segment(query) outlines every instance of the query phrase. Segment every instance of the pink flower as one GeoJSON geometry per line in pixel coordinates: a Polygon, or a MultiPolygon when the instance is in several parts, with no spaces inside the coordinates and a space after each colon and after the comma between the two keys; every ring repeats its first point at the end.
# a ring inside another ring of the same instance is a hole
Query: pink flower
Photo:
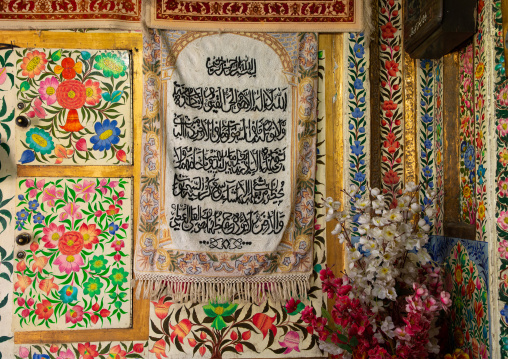
{"type": "Polygon", "coordinates": [[[300,336],[297,332],[293,331],[289,331],[285,336],[282,341],[278,343],[282,346],[280,347],[285,347],[286,349],[283,354],[287,354],[294,350],[298,352],[300,352],[299,346],[300,340],[300,336]]]}
{"type": "Polygon", "coordinates": [[[508,211],[501,211],[497,220],[497,222],[503,231],[508,231],[508,211]]]}
{"type": "Polygon", "coordinates": [[[29,350],[25,347],[20,347],[19,350],[19,356],[22,358],[28,358],[29,354],[29,350]]]}
{"type": "Polygon", "coordinates": [[[72,322],[74,324],[83,320],[83,307],[78,305],[77,305],[73,307],[66,313],[65,318],[66,323],[72,322]]]}
{"type": "Polygon", "coordinates": [[[87,144],[86,139],[82,138],[77,141],[75,146],[78,151],[86,152],[88,150],[87,148],[87,144]]]}
{"type": "Polygon", "coordinates": [[[65,232],[65,228],[64,225],[57,226],[56,224],[52,222],[48,227],[43,228],[44,237],[43,235],[42,240],[44,243],[45,241],[44,247],[49,248],[56,248],[57,246],[58,240],[62,237],[65,232]]]}
{"type": "Polygon", "coordinates": [[[82,194],[85,201],[88,202],[93,194],[95,194],[95,182],[93,181],[83,180],[83,182],[82,183],[78,183],[73,186],[75,191],[79,194],[82,194]]]}
{"type": "Polygon", "coordinates": [[[125,223],[121,225],[122,230],[123,229],[127,229],[129,226],[129,224],[127,223],[125,223]]]}
{"type": "Polygon", "coordinates": [[[95,212],[95,216],[98,217],[99,217],[104,213],[100,210],[99,210],[95,212]]]}
{"type": "Polygon", "coordinates": [[[29,192],[29,197],[31,198],[35,197],[38,191],[43,189],[45,183],[45,179],[37,181],[37,183],[34,183],[34,180],[28,179],[27,179],[25,183],[26,187],[28,188],[37,187],[32,189],[29,192]]]}
{"type": "Polygon", "coordinates": [[[119,183],[119,181],[111,181],[109,184],[109,185],[111,188],[115,188],[119,183]]]}
{"type": "Polygon", "coordinates": [[[498,100],[501,106],[507,106],[508,104],[508,86],[506,87],[504,87],[499,93],[497,97],[498,100]]]}
{"type": "Polygon", "coordinates": [[[508,241],[506,240],[502,240],[499,244],[498,251],[500,254],[500,258],[503,259],[508,259],[508,241]]]}
{"type": "MultiPolygon", "coordinates": [[[[498,132],[499,130],[499,134],[502,138],[503,137],[508,135],[508,118],[503,118],[499,120],[499,124],[497,127],[498,132]]],[[[508,106],[508,101],[507,104],[508,106]]]]}
{"type": "Polygon", "coordinates": [[[23,309],[21,313],[21,314],[23,318],[27,318],[30,314],[30,313],[29,309],[23,309]]]}
{"type": "Polygon", "coordinates": [[[507,197],[508,195],[508,178],[506,178],[501,180],[500,180],[498,185],[499,187],[499,195],[503,197],[507,197]]]}
{"type": "Polygon", "coordinates": [[[117,262],[119,262],[122,258],[121,254],[118,252],[114,255],[114,260],[117,262]]]}
{"type": "Polygon", "coordinates": [[[395,330],[395,334],[399,339],[408,341],[411,340],[411,335],[414,334],[409,332],[411,331],[406,328],[396,328],[395,330]]]}
{"type": "Polygon", "coordinates": [[[56,89],[58,88],[59,84],[57,78],[53,76],[54,77],[47,78],[43,81],[40,83],[40,87],[38,91],[41,96],[42,100],[46,101],[47,105],[51,105],[56,102],[56,89]]]}
{"type": "Polygon", "coordinates": [[[440,299],[443,305],[447,307],[449,307],[451,304],[450,293],[443,291],[440,294],[440,299]]]}
{"type": "Polygon", "coordinates": [[[64,194],[63,190],[55,188],[57,187],[55,186],[51,186],[49,187],[44,189],[42,197],[42,202],[48,202],[48,206],[52,207],[55,206],[55,200],[62,198],[64,194]]]}
{"type": "Polygon", "coordinates": [[[4,82],[5,83],[7,76],[7,71],[6,67],[2,67],[4,68],[0,68],[0,84],[1,86],[4,82]]]}
{"type": "Polygon", "coordinates": [[[79,272],[81,266],[84,266],[84,263],[82,257],[78,254],[74,255],[60,255],[53,263],[59,266],[59,270],[62,274],[64,272],[68,274],[72,272],[79,272]]]}
{"type": "Polygon", "coordinates": [[[120,251],[124,246],[125,248],[125,244],[123,240],[116,240],[112,243],[111,247],[115,249],[115,251],[120,251]]]}
{"type": "Polygon", "coordinates": [[[99,189],[105,196],[107,193],[107,188],[105,188],[107,185],[107,180],[105,179],[101,179],[98,187],[96,188],[99,189]]]}
{"type": "Polygon", "coordinates": [[[71,349],[67,349],[67,351],[64,351],[62,350],[59,355],[56,359],[75,359],[75,356],[71,349]]]}
{"type": "Polygon", "coordinates": [[[36,98],[33,102],[33,110],[28,112],[27,115],[30,118],[32,118],[36,116],[39,118],[43,119],[46,117],[46,113],[43,107],[42,106],[42,101],[39,99],[41,98],[36,98]]]}
{"type": "Polygon", "coordinates": [[[65,212],[61,212],[59,217],[61,222],[69,217],[73,219],[80,219],[82,218],[82,214],[78,210],[80,207],[74,202],[70,202],[65,206],[63,207],[64,211],[65,212]]]}

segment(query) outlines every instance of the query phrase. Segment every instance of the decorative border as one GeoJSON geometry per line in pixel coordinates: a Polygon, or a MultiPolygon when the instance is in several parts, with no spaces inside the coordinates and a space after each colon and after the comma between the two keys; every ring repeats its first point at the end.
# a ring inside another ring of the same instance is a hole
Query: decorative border
{"type": "Polygon", "coordinates": [[[404,173],[403,132],[404,128],[403,121],[403,103],[402,74],[399,68],[402,64],[402,20],[401,16],[402,5],[400,0],[379,0],[380,61],[380,66],[381,89],[380,93],[381,113],[381,170],[383,191],[391,202],[391,206],[395,206],[394,197],[402,188],[404,173]]]}
{"type": "Polygon", "coordinates": [[[460,179],[460,217],[462,221],[470,224],[474,224],[476,220],[475,181],[475,152],[474,137],[475,139],[473,84],[473,45],[469,45],[460,51],[460,62],[459,75],[460,85],[459,89],[460,103],[460,128],[459,132],[460,150],[459,148],[461,158],[459,167],[460,179]]]}
{"type": "Polygon", "coordinates": [[[443,58],[435,61],[435,114],[434,118],[435,130],[435,189],[437,196],[435,202],[436,215],[434,225],[434,233],[438,235],[443,235],[444,201],[444,173],[443,150],[443,140],[444,136],[443,131],[443,58]]]}
{"type": "MultiPolygon", "coordinates": [[[[424,59],[418,61],[417,74],[419,109],[420,120],[418,124],[419,155],[420,179],[421,186],[419,199],[421,206],[426,206],[433,201],[427,197],[428,192],[435,189],[435,145],[434,141],[435,135],[435,121],[434,117],[435,101],[435,64],[433,60],[424,59]]],[[[425,215],[425,219],[431,227],[431,233],[434,233],[434,223],[425,215]]]]}

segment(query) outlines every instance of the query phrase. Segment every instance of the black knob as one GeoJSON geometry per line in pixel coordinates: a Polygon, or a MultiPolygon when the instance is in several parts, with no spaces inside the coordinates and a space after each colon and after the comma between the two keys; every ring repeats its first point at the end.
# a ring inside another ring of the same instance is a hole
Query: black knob
{"type": "Polygon", "coordinates": [[[26,105],[22,102],[20,102],[17,104],[17,108],[20,110],[23,110],[25,106],[26,105]]]}
{"type": "Polygon", "coordinates": [[[25,232],[20,234],[16,237],[16,243],[21,246],[28,244],[31,240],[31,235],[28,233],[25,232]]]}
{"type": "Polygon", "coordinates": [[[27,117],[23,116],[18,116],[16,119],[16,125],[23,128],[26,128],[30,126],[31,122],[27,117]]]}
{"type": "Polygon", "coordinates": [[[26,257],[26,253],[24,251],[21,251],[17,252],[17,258],[20,259],[24,259],[26,257]]]}

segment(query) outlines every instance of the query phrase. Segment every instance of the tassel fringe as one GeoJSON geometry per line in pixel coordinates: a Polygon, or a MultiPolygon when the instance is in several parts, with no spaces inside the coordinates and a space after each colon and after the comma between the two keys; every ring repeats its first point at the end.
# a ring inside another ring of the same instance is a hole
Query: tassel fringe
{"type": "Polygon", "coordinates": [[[205,303],[211,301],[224,301],[229,302],[235,300],[254,302],[260,303],[268,300],[273,301],[286,301],[292,298],[306,299],[310,288],[309,281],[309,275],[291,275],[287,276],[264,278],[234,278],[208,279],[206,282],[198,281],[189,282],[185,277],[186,282],[181,278],[175,277],[171,278],[149,279],[136,278],[137,285],[135,294],[138,299],[142,298],[156,300],[165,294],[167,296],[176,303],[190,302],[199,303],[205,303]]]}

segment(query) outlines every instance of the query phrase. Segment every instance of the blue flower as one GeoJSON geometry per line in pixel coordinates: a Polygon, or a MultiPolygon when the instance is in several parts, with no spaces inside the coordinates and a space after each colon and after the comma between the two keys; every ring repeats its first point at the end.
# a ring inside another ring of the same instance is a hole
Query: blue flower
{"type": "Polygon", "coordinates": [[[365,97],[362,97],[359,99],[360,103],[365,103],[365,97]]]}
{"type": "Polygon", "coordinates": [[[357,119],[362,117],[364,114],[363,110],[362,112],[357,106],[354,111],[353,111],[351,115],[352,115],[353,118],[357,118],[357,119]]]}
{"type": "Polygon", "coordinates": [[[354,39],[355,38],[355,34],[354,33],[350,33],[350,39],[354,39]]]}
{"type": "Polygon", "coordinates": [[[426,158],[427,155],[425,151],[422,150],[421,153],[421,158],[426,158]]]}
{"type": "Polygon", "coordinates": [[[357,172],[354,177],[354,180],[359,182],[363,182],[365,180],[366,176],[366,175],[360,172],[357,172]]]}
{"type": "Polygon", "coordinates": [[[432,126],[428,126],[427,129],[430,133],[431,132],[433,131],[433,127],[432,126]]]}
{"type": "Polygon", "coordinates": [[[432,148],[432,142],[428,139],[427,138],[424,142],[425,148],[430,149],[432,148]]]}
{"type": "Polygon", "coordinates": [[[427,197],[424,197],[424,204],[425,206],[430,205],[434,202],[433,201],[427,197]]]}
{"type": "Polygon", "coordinates": [[[356,43],[358,44],[355,44],[353,49],[356,57],[359,58],[363,58],[365,52],[364,47],[363,45],[356,43]]]}
{"type": "Polygon", "coordinates": [[[503,317],[505,317],[505,320],[508,321],[508,304],[505,304],[503,309],[500,312],[503,317]]]}
{"type": "Polygon", "coordinates": [[[423,95],[427,97],[433,95],[432,89],[427,86],[423,88],[423,95]]]}
{"type": "Polygon", "coordinates": [[[37,200],[31,200],[33,201],[29,201],[29,209],[33,211],[35,211],[39,206],[39,204],[37,200]]]}
{"type": "Polygon", "coordinates": [[[351,123],[349,125],[349,130],[353,130],[354,129],[354,125],[355,124],[351,123]]]}
{"type": "Polygon", "coordinates": [[[17,214],[16,214],[19,220],[24,222],[25,221],[28,219],[29,213],[24,209],[20,210],[22,211],[17,212],[17,214]]]}
{"type": "Polygon", "coordinates": [[[355,97],[356,96],[352,93],[349,93],[349,99],[354,99],[355,97]]]}
{"type": "Polygon", "coordinates": [[[108,227],[108,230],[110,234],[114,235],[119,228],[119,226],[113,222],[111,222],[108,227]]]}
{"type": "Polygon", "coordinates": [[[362,80],[359,78],[357,78],[354,82],[354,87],[355,89],[360,90],[364,89],[362,80]]]}
{"type": "Polygon", "coordinates": [[[422,107],[426,105],[426,103],[423,99],[421,102],[422,103],[420,103],[422,107]]]}
{"type": "Polygon", "coordinates": [[[475,179],[475,175],[474,171],[470,171],[469,176],[469,180],[471,184],[473,183],[475,179]]]}
{"type": "Polygon", "coordinates": [[[349,65],[350,68],[354,68],[355,66],[356,65],[352,62],[350,62],[349,65]]]}
{"type": "MultiPolygon", "coordinates": [[[[364,165],[365,164],[365,160],[361,159],[363,160],[360,160],[360,165],[364,165]]],[[[364,190],[363,188],[362,191],[364,190]]]]}
{"type": "Polygon", "coordinates": [[[363,73],[365,70],[365,69],[362,65],[362,67],[360,67],[359,71],[361,72],[359,73],[363,73]]]}
{"type": "Polygon", "coordinates": [[[432,63],[432,61],[427,59],[423,59],[422,61],[421,59],[421,68],[424,69],[428,70],[432,63]]]}
{"type": "Polygon", "coordinates": [[[22,164],[33,162],[35,159],[35,155],[34,151],[30,150],[25,150],[22,154],[20,160],[18,161],[22,164]]]}
{"type": "Polygon", "coordinates": [[[355,164],[351,162],[350,164],[350,168],[354,168],[357,166],[355,164]]]}
{"type": "Polygon", "coordinates": [[[60,298],[62,302],[67,304],[77,300],[78,289],[75,287],[69,285],[65,285],[58,293],[60,294],[60,298]]]}
{"type": "Polygon", "coordinates": [[[434,186],[434,184],[431,180],[428,184],[429,188],[433,188],[434,186]]]}
{"type": "Polygon", "coordinates": [[[423,173],[425,177],[429,178],[431,177],[433,173],[432,169],[428,166],[426,166],[422,169],[423,171],[423,173]]]}
{"type": "Polygon", "coordinates": [[[477,170],[477,174],[479,178],[483,179],[484,175],[485,177],[486,170],[483,165],[482,163],[478,168],[477,170]]]}
{"type": "Polygon", "coordinates": [[[364,153],[363,152],[364,146],[362,146],[360,145],[360,141],[354,141],[354,145],[351,146],[352,153],[357,156],[358,156],[364,153]]]}
{"type": "Polygon", "coordinates": [[[26,134],[26,141],[29,146],[34,150],[43,154],[50,154],[55,147],[55,145],[51,136],[43,130],[36,128],[31,128],[26,134]]]}
{"type": "Polygon", "coordinates": [[[425,123],[430,123],[433,119],[433,117],[429,116],[430,115],[426,113],[423,117],[422,115],[422,121],[425,123]]]}
{"type": "Polygon", "coordinates": [[[465,152],[467,148],[467,144],[464,140],[461,144],[460,148],[461,152],[465,152]]]}
{"type": "Polygon", "coordinates": [[[119,136],[121,132],[117,125],[117,120],[110,121],[109,119],[105,119],[103,123],[97,122],[95,124],[95,129],[96,135],[91,137],[90,142],[94,144],[92,149],[102,151],[111,149],[112,144],[118,144],[120,140],[119,136]]]}
{"type": "Polygon", "coordinates": [[[469,145],[466,150],[464,154],[464,161],[465,167],[471,171],[472,170],[475,168],[475,150],[473,145],[469,145]]]}
{"type": "Polygon", "coordinates": [[[23,199],[24,201],[24,196],[20,194],[19,196],[18,194],[18,200],[22,201],[23,199]]]}
{"type": "Polygon", "coordinates": [[[44,222],[45,217],[39,212],[33,217],[34,223],[38,224],[42,224],[43,220],[44,222]]]}
{"type": "Polygon", "coordinates": [[[363,185],[361,186],[360,187],[360,191],[365,191],[365,186],[363,185]]]}
{"type": "Polygon", "coordinates": [[[359,133],[365,133],[365,128],[363,127],[361,127],[358,129],[359,133]]]}

